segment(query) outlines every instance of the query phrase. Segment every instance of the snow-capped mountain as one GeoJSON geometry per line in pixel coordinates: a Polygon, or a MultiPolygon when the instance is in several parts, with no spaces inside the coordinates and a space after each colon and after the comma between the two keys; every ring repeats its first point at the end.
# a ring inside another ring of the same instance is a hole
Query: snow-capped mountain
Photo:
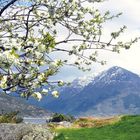
{"type": "Polygon", "coordinates": [[[130,81],[130,82],[136,78],[137,79],[139,79],[139,76],[138,75],[131,72],[123,68],[116,66],[113,67],[108,70],[104,71],[94,78],[94,82],[93,80],[92,85],[96,83],[97,85],[97,83],[105,85],[109,84],[113,82],[129,81],[130,81]]]}
{"type": "Polygon", "coordinates": [[[39,103],[39,105],[55,112],[71,114],[79,116],[82,115],[86,115],[85,116],[89,115],[100,116],[104,115],[129,114],[140,114],[140,78],[138,75],[120,67],[115,66],[103,72],[96,76],[93,76],[85,77],[74,80],[70,86],[63,87],[60,91],[61,91],[61,96],[57,99],[55,99],[51,97],[47,97],[43,99],[43,101],[39,103]]]}

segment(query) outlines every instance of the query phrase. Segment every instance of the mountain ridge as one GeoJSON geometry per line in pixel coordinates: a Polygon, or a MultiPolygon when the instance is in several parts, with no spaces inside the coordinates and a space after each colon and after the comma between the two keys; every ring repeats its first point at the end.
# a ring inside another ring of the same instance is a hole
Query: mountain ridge
{"type": "Polygon", "coordinates": [[[125,69],[117,66],[115,66],[105,71],[104,71],[95,77],[89,83],[83,87],[75,87],[76,83],[72,83],[74,86],[65,87],[61,89],[61,93],[59,98],[55,99],[50,96],[47,97],[43,99],[43,101],[39,103],[39,106],[41,106],[50,110],[61,113],[70,114],[78,116],[89,116],[87,115],[98,116],[114,115],[123,114],[140,114],[140,77],[136,74],[125,69]]]}

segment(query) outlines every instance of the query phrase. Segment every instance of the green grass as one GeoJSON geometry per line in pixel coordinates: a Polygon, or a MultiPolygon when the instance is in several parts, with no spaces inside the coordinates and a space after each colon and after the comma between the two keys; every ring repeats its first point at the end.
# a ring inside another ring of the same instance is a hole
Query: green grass
{"type": "Polygon", "coordinates": [[[53,139],[56,140],[140,140],[140,116],[136,115],[137,116],[126,116],[122,117],[121,121],[118,122],[114,124],[110,125],[102,126],[103,127],[85,128],[81,128],[75,129],[77,128],[65,129],[59,129],[57,130],[58,134],[58,136],[53,139]]]}

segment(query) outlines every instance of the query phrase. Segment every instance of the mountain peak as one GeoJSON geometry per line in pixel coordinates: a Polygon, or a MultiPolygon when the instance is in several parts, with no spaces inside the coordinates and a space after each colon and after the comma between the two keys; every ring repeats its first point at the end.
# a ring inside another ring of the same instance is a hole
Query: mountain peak
{"type": "Polygon", "coordinates": [[[134,76],[138,77],[138,75],[124,68],[118,66],[114,66],[112,67],[106,71],[105,72],[112,74],[114,73],[120,75],[124,75],[124,74],[128,76],[136,75],[134,76]]]}
{"type": "Polygon", "coordinates": [[[110,82],[115,82],[128,81],[132,81],[140,78],[139,77],[137,74],[133,73],[132,72],[118,66],[114,66],[109,69],[105,71],[104,71],[99,75],[95,78],[94,83],[91,84],[100,83],[101,85],[101,83],[105,85],[108,84],[112,83],[110,82]]]}
{"type": "Polygon", "coordinates": [[[118,66],[114,66],[109,69],[110,70],[115,70],[113,71],[120,70],[124,70],[124,68],[118,66]]]}
{"type": "Polygon", "coordinates": [[[121,67],[115,66],[112,67],[105,72],[112,74],[114,73],[115,74],[124,74],[125,72],[129,72],[129,71],[121,67]]]}
{"type": "Polygon", "coordinates": [[[71,87],[76,88],[81,88],[81,89],[91,83],[93,86],[95,83],[99,83],[106,84],[104,85],[117,81],[115,82],[127,81],[125,80],[130,81],[135,78],[135,80],[140,77],[136,74],[132,72],[127,70],[127,69],[117,66],[114,66],[102,72],[95,75],[95,74],[93,75],[80,77],[74,80],[72,83],[71,87]]]}

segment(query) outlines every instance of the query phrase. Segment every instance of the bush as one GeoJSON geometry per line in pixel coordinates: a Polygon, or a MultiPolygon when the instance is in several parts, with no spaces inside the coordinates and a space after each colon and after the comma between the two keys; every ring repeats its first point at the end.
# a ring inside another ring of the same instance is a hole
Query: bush
{"type": "Polygon", "coordinates": [[[2,114],[0,116],[0,123],[20,123],[24,120],[20,117],[18,117],[19,111],[15,111],[13,112],[2,114]]]}
{"type": "Polygon", "coordinates": [[[51,122],[58,122],[65,121],[72,122],[76,119],[72,116],[71,115],[67,115],[55,113],[52,118],[53,119],[48,120],[51,122]]]}

